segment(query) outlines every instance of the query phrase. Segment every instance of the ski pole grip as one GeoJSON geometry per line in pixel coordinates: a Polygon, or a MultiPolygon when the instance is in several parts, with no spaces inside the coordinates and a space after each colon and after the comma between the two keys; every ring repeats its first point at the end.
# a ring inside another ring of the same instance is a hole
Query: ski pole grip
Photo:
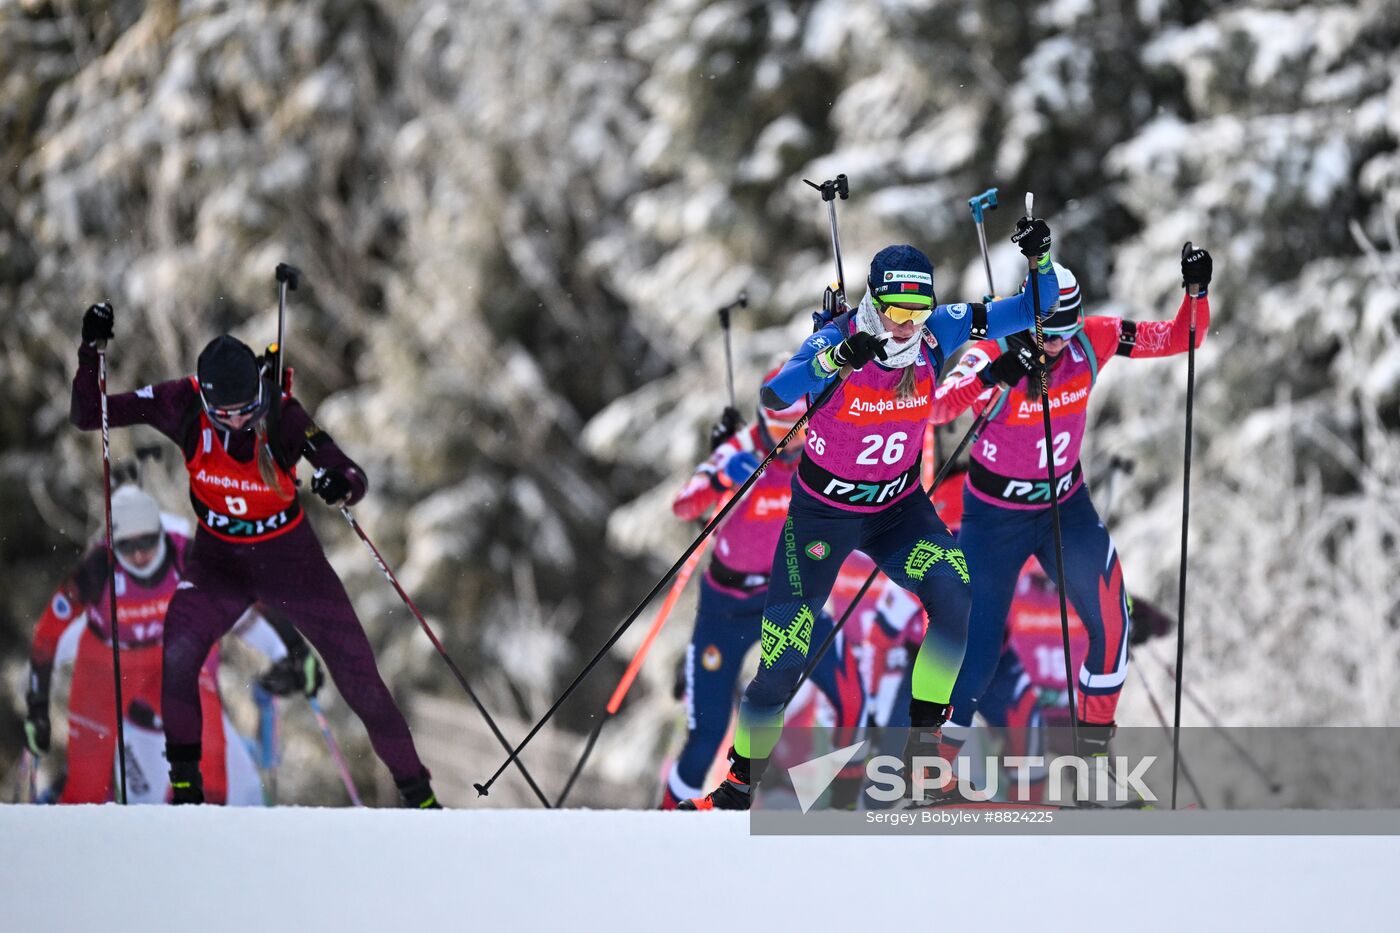
{"type": "Polygon", "coordinates": [[[975,222],[979,224],[983,223],[985,211],[995,209],[998,205],[997,197],[999,189],[994,187],[970,198],[968,202],[975,222]]]}
{"type": "Polygon", "coordinates": [[[299,269],[285,262],[279,262],[275,271],[276,280],[280,283],[286,283],[289,289],[294,291],[298,289],[299,280],[301,273],[299,269]]]}

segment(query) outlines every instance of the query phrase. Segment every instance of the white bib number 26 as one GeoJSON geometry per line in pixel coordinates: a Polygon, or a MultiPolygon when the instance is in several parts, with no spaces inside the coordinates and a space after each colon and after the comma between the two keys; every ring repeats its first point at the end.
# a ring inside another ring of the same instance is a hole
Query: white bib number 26
{"type": "Polygon", "coordinates": [[[856,464],[875,465],[881,462],[890,465],[898,463],[905,453],[905,441],[909,438],[905,432],[896,432],[887,437],[878,434],[862,437],[862,443],[866,445],[856,459],[856,464]]]}

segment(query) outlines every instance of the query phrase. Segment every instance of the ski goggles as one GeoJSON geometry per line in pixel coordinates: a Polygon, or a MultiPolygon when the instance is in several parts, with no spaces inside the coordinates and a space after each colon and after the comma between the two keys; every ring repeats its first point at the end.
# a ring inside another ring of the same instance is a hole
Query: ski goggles
{"type": "MultiPolygon", "coordinates": [[[[876,299],[876,305],[879,311],[896,324],[912,323],[921,324],[929,318],[932,312],[932,305],[914,308],[904,307],[900,305],[887,303],[880,299],[876,299]]],[[[901,300],[907,303],[910,299],[906,297],[901,300]]]]}
{"type": "Polygon", "coordinates": [[[116,551],[124,555],[130,556],[141,552],[153,550],[160,545],[161,533],[153,533],[114,541],[113,546],[116,551]]]}
{"type": "Polygon", "coordinates": [[[259,380],[257,395],[248,402],[232,406],[216,406],[211,404],[200,389],[201,402],[210,417],[225,423],[234,418],[257,413],[264,406],[264,388],[261,380],[259,380]]]}

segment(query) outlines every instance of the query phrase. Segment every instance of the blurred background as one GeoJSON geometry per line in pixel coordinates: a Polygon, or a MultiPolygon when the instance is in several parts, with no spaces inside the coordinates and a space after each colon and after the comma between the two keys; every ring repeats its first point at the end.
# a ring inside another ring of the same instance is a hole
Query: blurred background
{"type": "MultiPolygon", "coordinates": [[[[856,283],[881,245],[911,241],[933,257],[940,300],[979,300],[986,288],[966,198],[995,184],[1005,205],[987,219],[999,291],[1013,291],[1025,266],[1007,240],[1026,189],[1056,232],[1055,256],[1078,274],[1089,313],[1170,319],[1180,302],[1179,253],[1188,238],[1215,255],[1211,333],[1198,356],[1186,675],[1231,724],[1396,724],[1400,682],[1400,5],[1392,0],[1209,2],[1202,0],[819,0],[805,3],[725,0],[235,0],[0,0],[0,675],[0,775],[10,775],[20,754],[27,645],[45,601],[101,526],[100,440],[66,422],[82,309],[108,297],[118,310],[110,382],[117,391],[188,373],[206,340],[227,330],[259,348],[276,337],[275,263],[287,260],[305,273],[291,300],[286,348],[301,398],[372,479],[357,514],[511,738],[519,738],[694,534],[668,511],[727,399],[717,308],[745,289],[751,304],[734,318],[738,395],[749,412],[763,371],[801,339],[832,271],[824,207],[800,179],[849,175],[852,197],[839,205],[847,279],[856,283]]],[[[1118,483],[1111,522],[1132,592],[1174,608],[1180,533],[1185,359],[1109,366],[1095,394],[1084,464],[1091,480],[1114,453],[1137,460],[1134,476],[1118,483]]],[[[465,805],[504,756],[398,599],[339,517],[313,500],[307,507],[375,642],[382,670],[406,708],[447,803],[465,805]]],[[[572,800],[603,805],[652,806],[663,758],[685,727],[670,686],[694,610],[684,599],[572,800]]],[[[553,795],[646,627],[647,613],[523,757],[553,795]]],[[[286,703],[281,800],[334,805],[345,798],[304,704],[286,703]]],[[[389,803],[393,792],[360,727],[332,690],[321,694],[367,798],[389,803]]],[[[180,459],[171,446],[146,483],[171,511],[188,512],[180,459]]],[[[247,686],[259,665],[233,653],[223,689],[239,723],[252,727],[247,686]]],[[[1119,722],[1151,723],[1135,683],[1131,673],[1119,722]]],[[[137,429],[113,435],[119,462],[157,437],[137,429]]],[[[525,803],[520,784],[505,778],[490,804],[525,803]]]]}

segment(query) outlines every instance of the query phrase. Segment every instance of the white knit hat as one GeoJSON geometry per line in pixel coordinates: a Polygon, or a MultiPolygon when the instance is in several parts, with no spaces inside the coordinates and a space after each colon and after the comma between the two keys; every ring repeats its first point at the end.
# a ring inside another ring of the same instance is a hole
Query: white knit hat
{"type": "Polygon", "coordinates": [[[113,492],[111,504],[114,541],[162,533],[160,510],[158,503],[150,496],[135,485],[124,485],[113,492]]]}

